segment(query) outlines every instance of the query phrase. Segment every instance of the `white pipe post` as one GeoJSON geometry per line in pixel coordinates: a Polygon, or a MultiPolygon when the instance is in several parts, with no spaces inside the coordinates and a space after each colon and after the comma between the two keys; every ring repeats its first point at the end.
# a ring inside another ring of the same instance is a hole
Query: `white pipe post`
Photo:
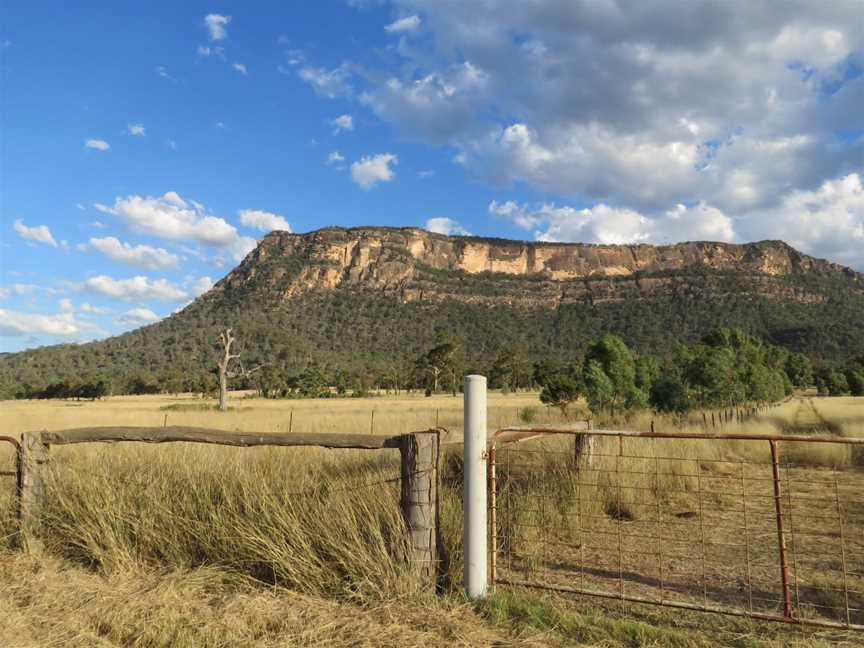
{"type": "Polygon", "coordinates": [[[485,376],[469,375],[464,378],[464,487],[463,491],[464,521],[464,583],[467,596],[472,599],[485,598],[487,590],[487,381],[485,376]]]}

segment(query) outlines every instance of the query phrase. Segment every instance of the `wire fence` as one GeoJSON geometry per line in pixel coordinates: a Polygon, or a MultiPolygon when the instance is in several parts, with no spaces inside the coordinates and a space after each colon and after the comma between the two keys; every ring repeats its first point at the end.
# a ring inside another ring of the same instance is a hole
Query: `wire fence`
{"type": "Polygon", "coordinates": [[[546,433],[527,438],[531,431],[522,429],[512,441],[501,436],[489,452],[492,583],[522,585],[631,601],[795,623],[864,630],[864,440],[835,437],[756,437],[718,438],[713,435],[633,433],[609,431],[546,433]]]}

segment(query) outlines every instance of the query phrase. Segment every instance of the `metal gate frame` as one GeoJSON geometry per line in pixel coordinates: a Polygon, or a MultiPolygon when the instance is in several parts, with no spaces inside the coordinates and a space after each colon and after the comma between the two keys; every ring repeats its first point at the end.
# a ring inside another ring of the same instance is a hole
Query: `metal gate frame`
{"type": "Polygon", "coordinates": [[[492,436],[486,456],[488,472],[489,500],[490,581],[493,587],[498,584],[530,587],[637,603],[656,605],[799,625],[848,630],[864,631],[864,625],[850,622],[850,609],[846,549],[839,495],[836,502],[840,521],[841,564],[845,594],[844,599],[846,622],[806,618],[799,616],[792,600],[786,523],[783,499],[783,487],[780,472],[780,447],[783,442],[852,445],[864,448],[864,438],[816,435],[775,435],[769,436],[735,433],[728,434],[675,432],[665,433],[652,430],[648,432],[596,429],[590,429],[590,421],[575,427],[508,427],[497,430],[492,436]],[[663,599],[662,582],[660,600],[625,593],[621,582],[621,589],[617,594],[613,592],[532,581],[501,578],[498,573],[498,477],[496,471],[497,447],[555,435],[574,436],[574,446],[578,437],[617,437],[621,449],[625,438],[647,439],[710,440],[723,441],[736,440],[768,443],[770,448],[773,495],[777,540],[777,559],[782,597],[783,615],[753,610],[751,601],[750,609],[707,604],[707,594],[702,604],[663,599]]]}

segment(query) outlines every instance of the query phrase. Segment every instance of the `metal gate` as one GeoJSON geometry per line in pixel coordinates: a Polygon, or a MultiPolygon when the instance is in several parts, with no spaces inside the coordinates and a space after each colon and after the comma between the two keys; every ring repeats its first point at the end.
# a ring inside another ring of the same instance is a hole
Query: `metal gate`
{"type": "Polygon", "coordinates": [[[784,622],[864,631],[864,440],[831,436],[772,436],[637,432],[601,430],[582,431],[514,428],[497,431],[488,451],[491,583],[515,585],[784,622]]]}

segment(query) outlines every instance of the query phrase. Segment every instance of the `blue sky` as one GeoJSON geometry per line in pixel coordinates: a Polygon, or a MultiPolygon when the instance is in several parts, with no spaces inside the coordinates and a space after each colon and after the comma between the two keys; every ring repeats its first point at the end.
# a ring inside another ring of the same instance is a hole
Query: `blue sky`
{"type": "Polygon", "coordinates": [[[856,1],[762,11],[748,3],[659,3],[651,10],[628,3],[360,1],[358,2],[2,3],[0,30],[0,351],[104,337],[171,314],[227,273],[260,236],[275,227],[304,232],[328,225],[411,225],[449,232],[531,239],[624,243],[781,238],[810,253],[864,269],[864,23],[856,1]]]}

